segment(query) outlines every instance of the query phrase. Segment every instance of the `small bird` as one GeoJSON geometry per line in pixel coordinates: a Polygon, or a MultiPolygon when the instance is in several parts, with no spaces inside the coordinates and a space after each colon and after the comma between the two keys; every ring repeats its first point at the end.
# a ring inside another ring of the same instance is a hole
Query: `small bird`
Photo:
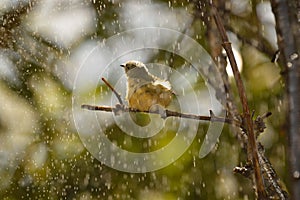
{"type": "Polygon", "coordinates": [[[149,73],[148,68],[141,62],[132,60],[120,65],[125,69],[125,71],[127,78],[127,91],[126,98],[129,104],[129,108],[137,109],[141,111],[148,111],[153,108],[156,109],[154,106],[160,105],[164,108],[168,106],[171,103],[174,93],[171,89],[171,86],[169,82],[161,79],[149,73]]]}

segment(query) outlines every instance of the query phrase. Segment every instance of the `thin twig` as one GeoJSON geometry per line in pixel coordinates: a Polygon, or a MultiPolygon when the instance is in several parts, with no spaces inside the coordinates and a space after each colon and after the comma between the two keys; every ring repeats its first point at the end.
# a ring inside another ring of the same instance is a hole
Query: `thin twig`
{"type": "Polygon", "coordinates": [[[234,76],[237,86],[243,110],[243,115],[245,127],[247,131],[249,141],[248,150],[248,155],[252,157],[248,158],[252,161],[255,177],[255,181],[256,187],[258,194],[258,199],[262,199],[266,198],[266,195],[263,183],[262,174],[261,174],[259,161],[257,149],[256,140],[254,132],[253,123],[250,112],[245,91],[241,76],[238,70],[237,64],[232,50],[231,44],[228,39],[226,32],[216,8],[213,8],[214,18],[223,42],[222,46],[223,46],[227,54],[229,61],[231,65],[234,76]]]}
{"type": "Polygon", "coordinates": [[[111,86],[109,82],[103,77],[101,79],[112,91],[116,96],[120,104],[123,105],[123,102],[121,96],[113,87],[114,86],[111,86]]]}
{"type": "Polygon", "coordinates": [[[121,112],[145,113],[156,114],[160,114],[163,118],[170,117],[174,117],[198,120],[216,122],[224,122],[229,124],[233,124],[234,123],[238,125],[240,125],[240,123],[239,122],[229,118],[218,117],[213,114],[211,110],[210,112],[210,116],[206,116],[198,115],[183,113],[178,112],[165,109],[163,110],[155,110],[143,111],[136,109],[119,105],[118,104],[114,107],[104,106],[100,106],[83,104],[80,108],[94,111],[98,111],[113,112],[116,114],[118,114],[121,112]]]}

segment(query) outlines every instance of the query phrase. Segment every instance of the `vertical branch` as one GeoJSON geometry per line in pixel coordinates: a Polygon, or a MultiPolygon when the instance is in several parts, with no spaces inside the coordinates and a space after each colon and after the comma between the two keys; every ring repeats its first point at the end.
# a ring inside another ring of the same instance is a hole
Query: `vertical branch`
{"type": "Polygon", "coordinates": [[[254,132],[253,123],[250,112],[244,87],[237,65],[231,46],[231,44],[228,39],[225,29],[222,23],[219,15],[217,11],[213,9],[214,14],[214,18],[217,26],[220,33],[223,44],[222,45],[226,52],[233,71],[235,80],[237,85],[238,91],[242,105],[243,111],[243,118],[245,127],[247,131],[248,137],[248,155],[251,155],[249,159],[251,159],[253,166],[255,177],[255,181],[256,187],[258,194],[258,199],[264,199],[266,196],[261,172],[260,167],[256,142],[256,140],[254,132]]]}
{"type": "MultiPolygon", "coordinates": [[[[234,102],[234,95],[231,89],[231,88],[228,75],[226,71],[227,62],[226,57],[223,53],[222,51],[223,47],[219,45],[221,43],[221,39],[219,36],[218,29],[214,20],[207,20],[206,25],[207,23],[207,35],[210,49],[210,53],[213,58],[214,59],[218,66],[218,70],[219,70],[223,80],[225,92],[226,94],[226,109],[230,117],[240,121],[240,117],[236,104],[236,102],[234,102]]],[[[219,0],[218,1],[214,1],[214,6],[216,6],[219,12],[225,13],[226,11],[225,1],[219,0]]],[[[234,128],[232,130],[235,134],[237,137],[241,138],[241,134],[237,132],[239,132],[240,128],[236,128],[238,129],[234,128]]],[[[209,12],[205,18],[209,18],[207,16],[213,16],[213,13],[212,9],[209,9],[209,12]]],[[[244,139],[242,142],[244,143],[244,139]]]]}
{"type": "Polygon", "coordinates": [[[292,199],[300,199],[300,125],[299,121],[300,117],[300,62],[299,56],[300,50],[300,41],[299,36],[300,32],[299,25],[300,16],[296,14],[299,12],[300,6],[300,2],[296,0],[287,1],[285,0],[271,0],[272,9],[276,20],[276,28],[278,44],[281,54],[280,58],[285,69],[286,74],[288,106],[287,114],[288,124],[288,156],[290,165],[291,177],[292,178],[291,189],[292,199]]]}

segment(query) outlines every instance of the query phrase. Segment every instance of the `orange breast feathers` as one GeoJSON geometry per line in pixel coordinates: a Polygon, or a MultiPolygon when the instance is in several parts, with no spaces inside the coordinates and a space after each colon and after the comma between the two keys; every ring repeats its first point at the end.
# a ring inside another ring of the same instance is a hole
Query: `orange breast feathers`
{"type": "Polygon", "coordinates": [[[132,92],[130,96],[126,97],[128,98],[129,106],[132,108],[137,109],[143,111],[149,111],[152,106],[157,104],[163,107],[167,107],[170,103],[172,99],[173,95],[172,91],[166,87],[160,84],[154,85],[156,84],[151,83],[147,83],[138,88],[134,91],[132,92]]]}

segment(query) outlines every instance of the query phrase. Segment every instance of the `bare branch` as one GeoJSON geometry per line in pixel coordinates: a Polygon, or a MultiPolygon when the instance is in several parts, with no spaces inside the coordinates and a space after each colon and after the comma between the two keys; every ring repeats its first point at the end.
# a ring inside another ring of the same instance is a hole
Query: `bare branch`
{"type": "Polygon", "coordinates": [[[250,112],[245,91],[241,76],[238,70],[237,64],[232,50],[231,44],[228,39],[226,32],[216,8],[213,9],[214,14],[214,18],[223,42],[222,46],[223,46],[228,56],[229,61],[231,65],[234,76],[237,86],[240,98],[242,104],[243,112],[244,123],[248,136],[249,145],[248,146],[248,156],[252,156],[247,158],[252,161],[255,177],[255,181],[256,187],[258,194],[258,199],[265,199],[266,195],[263,183],[262,174],[261,175],[259,160],[257,150],[256,140],[254,132],[253,123],[250,112]]]}
{"type": "Polygon", "coordinates": [[[111,86],[109,82],[104,78],[102,77],[101,79],[112,91],[116,96],[120,104],[123,105],[123,102],[121,96],[113,87],[114,86],[111,86]]]}
{"type": "Polygon", "coordinates": [[[215,116],[211,110],[210,112],[210,116],[206,116],[198,115],[183,113],[178,112],[165,109],[161,110],[157,109],[157,110],[142,111],[137,109],[135,109],[118,104],[114,107],[104,106],[100,106],[83,104],[80,108],[95,111],[99,111],[112,112],[118,115],[123,112],[142,113],[159,114],[163,117],[161,118],[171,117],[175,117],[198,120],[216,122],[222,122],[230,124],[234,124],[239,126],[240,124],[239,122],[229,118],[226,118],[215,116]]]}

